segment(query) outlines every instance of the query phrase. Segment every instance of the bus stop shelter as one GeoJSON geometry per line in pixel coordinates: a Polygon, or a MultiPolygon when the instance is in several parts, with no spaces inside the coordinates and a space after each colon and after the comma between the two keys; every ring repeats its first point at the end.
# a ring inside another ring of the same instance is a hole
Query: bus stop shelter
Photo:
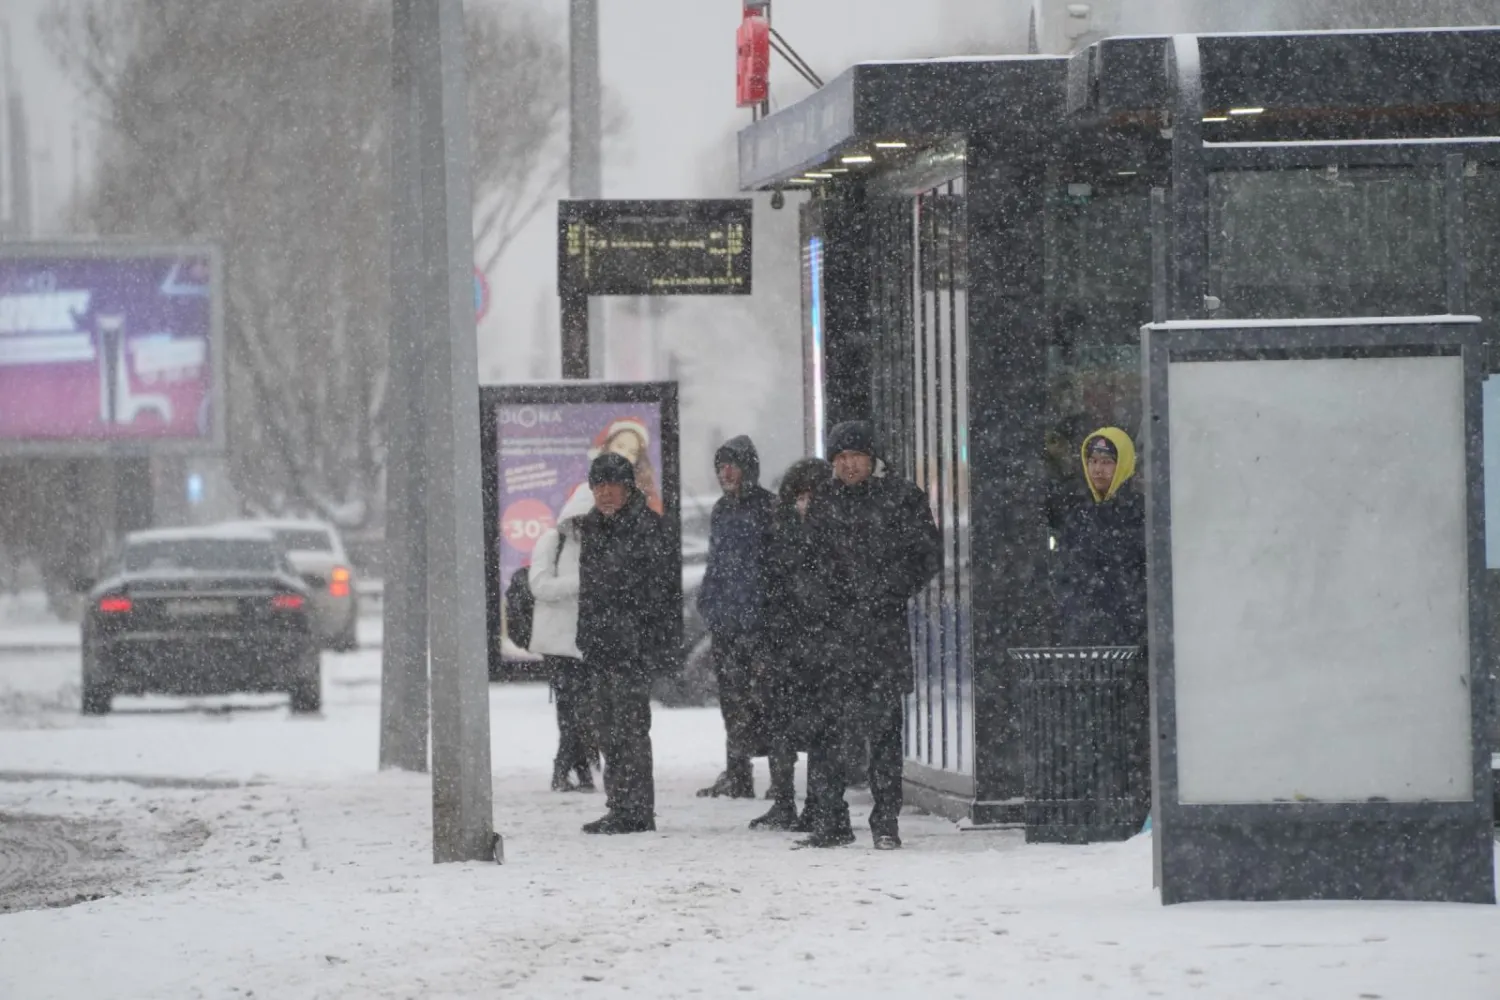
{"type": "Polygon", "coordinates": [[[818,453],[827,427],[855,416],[875,419],[889,467],[927,490],[943,534],[945,566],[916,608],[916,692],[909,705],[906,750],[908,800],[979,825],[1021,821],[1023,802],[1017,679],[1005,650],[1052,644],[1059,629],[1050,587],[1058,528],[1083,489],[1077,449],[1089,431],[1110,424],[1141,438],[1140,327],[1164,320],[1476,314],[1491,346],[1500,297],[1500,66],[1500,29],[1441,30],[1110,38],[1074,55],[875,62],[855,65],[806,99],[749,125],[738,137],[741,188],[811,192],[800,207],[807,447],[818,453]]]}

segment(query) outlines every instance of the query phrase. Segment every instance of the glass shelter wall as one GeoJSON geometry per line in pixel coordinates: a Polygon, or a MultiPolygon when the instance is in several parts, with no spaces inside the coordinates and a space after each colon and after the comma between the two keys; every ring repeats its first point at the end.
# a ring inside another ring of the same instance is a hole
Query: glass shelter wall
{"type": "Polygon", "coordinates": [[[906,744],[908,758],[938,770],[973,774],[973,662],[970,638],[970,538],[968,444],[968,382],[965,205],[963,178],[954,178],[914,196],[880,196],[871,200],[871,310],[875,416],[891,473],[912,480],[927,493],[943,542],[943,568],[912,608],[915,691],[908,706],[906,744]]]}
{"type": "Polygon", "coordinates": [[[1447,256],[1445,248],[1443,175],[1438,166],[1329,166],[1217,171],[1209,177],[1209,294],[1219,300],[1214,319],[1427,315],[1445,312],[1447,256]]]}
{"type": "MultiPolygon", "coordinates": [[[[1150,180],[1139,174],[1123,175],[1111,166],[1085,163],[1048,166],[1044,223],[1044,269],[1046,316],[1052,328],[1046,366],[1049,404],[1045,449],[1048,523],[1055,541],[1070,511],[1088,498],[1080,454],[1085,437],[1101,427],[1116,426],[1140,441],[1141,397],[1139,329],[1152,319],[1151,207],[1150,180]]],[[[1139,476],[1126,489],[1138,489],[1144,478],[1139,476]]]]}

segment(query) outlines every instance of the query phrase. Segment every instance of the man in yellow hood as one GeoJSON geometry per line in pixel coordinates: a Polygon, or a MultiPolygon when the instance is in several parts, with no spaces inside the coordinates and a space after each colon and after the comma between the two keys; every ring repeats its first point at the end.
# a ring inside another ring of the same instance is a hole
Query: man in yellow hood
{"type": "Polygon", "coordinates": [[[1059,544],[1059,571],[1055,577],[1063,643],[1069,645],[1138,645],[1144,643],[1146,586],[1144,505],[1140,493],[1126,485],[1135,473],[1136,451],[1129,434],[1117,427],[1104,427],[1087,436],[1080,450],[1089,496],[1066,518],[1059,544]]]}

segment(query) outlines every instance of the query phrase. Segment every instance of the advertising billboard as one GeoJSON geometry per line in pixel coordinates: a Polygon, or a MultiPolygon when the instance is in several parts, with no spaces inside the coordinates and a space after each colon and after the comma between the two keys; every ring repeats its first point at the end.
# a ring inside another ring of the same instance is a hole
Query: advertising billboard
{"type": "Polygon", "coordinates": [[[220,271],[216,253],[209,247],[152,248],[129,244],[0,244],[0,452],[100,454],[129,448],[180,452],[214,450],[222,446],[222,343],[219,299],[220,271]]]}
{"type": "Polygon", "coordinates": [[[595,383],[591,382],[496,386],[481,389],[481,436],[484,483],[492,660],[500,654],[505,592],[518,568],[528,567],[537,542],[563,518],[589,512],[593,498],[587,482],[589,466],[597,455],[612,451],[629,459],[636,468],[636,483],[652,509],[664,517],[676,549],[680,549],[677,411],[676,388],[673,383],[595,383]]]}

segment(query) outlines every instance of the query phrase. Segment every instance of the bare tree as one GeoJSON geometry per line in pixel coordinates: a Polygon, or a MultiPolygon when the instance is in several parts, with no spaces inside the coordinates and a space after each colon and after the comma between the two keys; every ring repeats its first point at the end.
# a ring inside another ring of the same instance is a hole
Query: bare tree
{"type": "MultiPolygon", "coordinates": [[[[247,506],[272,510],[290,505],[356,521],[378,500],[384,461],[383,417],[387,407],[385,350],[389,310],[389,204],[390,7],[381,0],[272,0],[207,4],[194,0],[53,0],[43,20],[50,48],[89,96],[102,122],[103,147],[85,214],[99,234],[212,241],[225,253],[230,472],[247,506]]],[[[507,0],[468,7],[470,104],[480,265],[489,272],[521,226],[545,206],[564,170],[565,55],[559,27],[507,0]]]]}

